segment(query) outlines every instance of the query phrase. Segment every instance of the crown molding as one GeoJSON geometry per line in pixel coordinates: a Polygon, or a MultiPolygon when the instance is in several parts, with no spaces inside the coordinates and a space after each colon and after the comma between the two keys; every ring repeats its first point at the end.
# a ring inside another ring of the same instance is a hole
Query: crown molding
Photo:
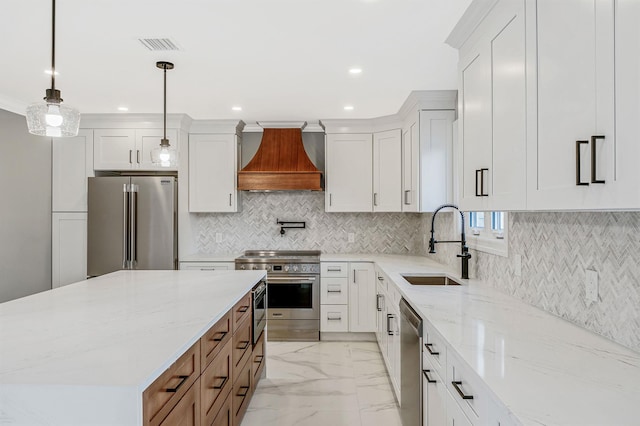
{"type": "Polygon", "coordinates": [[[190,134],[241,134],[246,124],[242,120],[234,119],[222,119],[218,120],[213,119],[209,120],[194,120],[191,124],[189,131],[190,134]]]}
{"type": "Polygon", "coordinates": [[[303,133],[322,133],[326,130],[319,121],[312,122],[304,121],[252,121],[245,124],[243,131],[245,133],[262,133],[265,128],[301,128],[303,133]]]}
{"type": "MultiPolygon", "coordinates": [[[[111,114],[81,114],[80,123],[80,128],[89,128],[94,129],[105,128],[138,129],[163,128],[163,114],[141,114],[135,113],[131,114],[127,113],[123,114],[109,113],[111,114]]],[[[182,129],[189,129],[193,120],[187,114],[167,114],[167,128],[182,129]]]]}
{"type": "Polygon", "coordinates": [[[17,114],[24,116],[26,115],[26,110],[29,104],[22,102],[18,101],[5,96],[0,95],[0,109],[17,114]]]}
{"type": "Polygon", "coordinates": [[[500,0],[474,0],[469,6],[445,41],[445,43],[454,48],[459,50],[478,26],[497,3],[500,0]]]}

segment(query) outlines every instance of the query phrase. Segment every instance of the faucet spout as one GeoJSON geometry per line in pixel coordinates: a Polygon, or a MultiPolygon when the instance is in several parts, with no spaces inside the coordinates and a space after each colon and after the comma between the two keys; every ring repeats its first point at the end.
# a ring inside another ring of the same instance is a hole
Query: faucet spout
{"type": "Polygon", "coordinates": [[[429,254],[435,254],[435,244],[440,243],[449,243],[453,242],[461,244],[461,253],[456,256],[461,258],[461,279],[469,279],[468,270],[468,265],[471,255],[466,244],[464,213],[454,204],[445,204],[438,207],[434,212],[432,217],[430,234],[429,249],[429,254]],[[437,241],[434,236],[435,220],[437,213],[444,208],[454,208],[460,213],[461,221],[461,239],[458,241],[437,241]]]}

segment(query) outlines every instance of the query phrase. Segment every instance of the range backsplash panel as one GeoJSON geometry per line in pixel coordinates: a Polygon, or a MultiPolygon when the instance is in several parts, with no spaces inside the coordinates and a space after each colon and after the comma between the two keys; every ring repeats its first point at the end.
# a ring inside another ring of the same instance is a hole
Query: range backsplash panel
{"type": "Polygon", "coordinates": [[[307,250],[320,250],[327,253],[367,253],[408,254],[418,251],[421,237],[416,231],[421,225],[421,214],[383,213],[325,213],[324,208],[325,193],[321,192],[286,192],[256,193],[248,192],[242,194],[242,212],[236,213],[197,214],[197,249],[203,253],[228,253],[241,252],[248,249],[307,250]],[[278,219],[282,221],[306,221],[306,229],[288,229],[282,237],[280,233],[280,226],[276,224],[278,219]],[[354,233],[355,241],[348,243],[348,233],[354,233]],[[216,243],[216,233],[222,233],[222,242],[216,243]]]}
{"type": "MultiPolygon", "coordinates": [[[[630,212],[589,212],[571,213],[565,212],[519,213],[511,212],[509,216],[509,243],[508,258],[471,250],[473,257],[470,262],[470,274],[484,280],[504,292],[635,350],[640,350],[640,264],[638,260],[640,251],[640,213],[630,212]],[[585,269],[592,269],[598,272],[599,299],[597,303],[590,304],[585,301],[585,269]],[[514,260],[516,255],[522,256],[522,272],[520,277],[515,275],[514,260]]],[[[438,247],[437,255],[428,255],[428,246],[421,246],[418,254],[436,256],[436,260],[458,268],[459,260],[455,256],[459,247],[438,247]]],[[[456,237],[451,214],[446,215],[438,214],[436,220],[437,238],[456,237]]],[[[426,234],[430,230],[431,215],[423,215],[421,233],[426,234]]]]}

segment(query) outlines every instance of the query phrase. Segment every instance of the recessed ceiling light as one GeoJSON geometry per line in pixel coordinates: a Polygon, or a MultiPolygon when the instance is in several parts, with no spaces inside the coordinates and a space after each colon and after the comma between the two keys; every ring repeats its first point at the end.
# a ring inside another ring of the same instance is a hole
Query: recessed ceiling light
{"type": "Polygon", "coordinates": [[[238,106],[233,106],[232,109],[234,111],[242,111],[242,107],[238,106]]]}
{"type": "Polygon", "coordinates": [[[362,73],[362,69],[360,68],[355,67],[348,70],[351,75],[358,75],[362,73]]]}
{"type": "Polygon", "coordinates": [[[346,111],[350,111],[354,110],[354,107],[350,105],[346,105],[348,106],[344,106],[344,110],[346,111]]]}
{"type": "Polygon", "coordinates": [[[117,108],[119,112],[120,111],[125,112],[129,110],[129,108],[124,106],[121,106],[117,108]]]}
{"type": "MultiPolygon", "coordinates": [[[[47,74],[48,75],[52,75],[52,71],[49,69],[44,71],[46,75],[47,74]]],[[[59,74],[59,72],[55,71],[55,75],[58,76],[59,74]]]]}

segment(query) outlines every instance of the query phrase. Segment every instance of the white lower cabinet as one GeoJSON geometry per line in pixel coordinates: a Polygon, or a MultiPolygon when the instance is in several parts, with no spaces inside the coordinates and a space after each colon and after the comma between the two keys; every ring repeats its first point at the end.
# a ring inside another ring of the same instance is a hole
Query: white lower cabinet
{"type": "Polygon", "coordinates": [[[179,270],[199,270],[204,271],[227,270],[235,270],[235,262],[219,262],[215,261],[213,262],[179,262],[179,270]]]}
{"type": "Polygon", "coordinates": [[[446,424],[446,416],[447,392],[445,383],[441,377],[430,362],[426,354],[423,354],[423,375],[422,380],[423,402],[423,426],[438,426],[446,424]]]}
{"type": "Polygon", "coordinates": [[[447,393],[446,404],[446,423],[443,423],[449,426],[473,426],[473,424],[467,417],[464,413],[461,408],[451,395],[447,393]]]}
{"type": "Polygon", "coordinates": [[[321,295],[320,299],[321,307],[321,332],[376,332],[376,288],[373,263],[367,262],[322,262],[321,267],[321,295]],[[339,320],[336,314],[338,308],[342,314],[339,320]],[[332,315],[328,316],[330,311],[332,315]]]}
{"type": "Polygon", "coordinates": [[[400,329],[399,304],[399,294],[394,284],[379,268],[375,268],[376,282],[376,338],[391,382],[398,402],[400,403],[400,329]]]}
{"type": "Polygon", "coordinates": [[[325,305],[321,305],[321,314],[320,327],[323,332],[349,332],[349,322],[348,305],[325,305]]]}
{"type": "Polygon", "coordinates": [[[87,213],[54,213],[52,215],[52,288],[55,288],[83,280],[87,279],[87,213]]]}

